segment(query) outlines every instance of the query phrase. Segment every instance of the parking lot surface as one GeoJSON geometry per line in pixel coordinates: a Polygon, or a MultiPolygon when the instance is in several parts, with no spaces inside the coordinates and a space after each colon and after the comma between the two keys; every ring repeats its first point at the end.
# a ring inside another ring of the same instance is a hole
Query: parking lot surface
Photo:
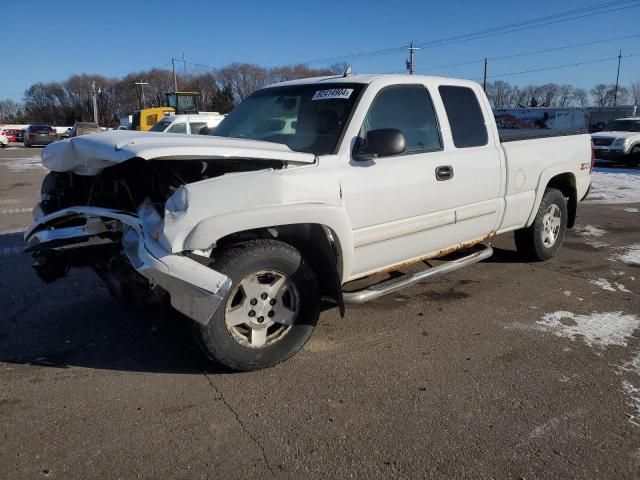
{"type": "Polygon", "coordinates": [[[167,312],[143,312],[110,297],[96,275],[87,270],[74,270],[64,279],[46,286],[31,270],[29,256],[21,254],[21,232],[30,222],[30,209],[37,201],[44,172],[38,161],[39,150],[16,147],[0,150],[0,469],[0,478],[479,478],[592,478],[631,479],[640,477],[640,293],[640,202],[640,191],[633,191],[638,171],[606,169],[594,176],[594,198],[579,207],[577,227],[570,231],[557,257],[547,263],[524,263],[516,256],[511,234],[496,238],[494,257],[472,267],[360,306],[349,307],[343,320],[334,309],[324,313],[310,342],[297,356],[276,368],[237,375],[205,362],[191,340],[185,319],[167,312]],[[620,177],[612,184],[597,183],[608,174],[620,177]]]}

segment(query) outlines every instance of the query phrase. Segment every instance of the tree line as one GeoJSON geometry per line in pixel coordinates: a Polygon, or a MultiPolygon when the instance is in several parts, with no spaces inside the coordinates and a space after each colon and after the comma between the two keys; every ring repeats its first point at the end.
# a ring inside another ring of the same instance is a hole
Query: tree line
{"type": "MultiPolygon", "coordinates": [[[[171,71],[162,69],[151,69],[132,73],[120,78],[107,77],[100,75],[74,75],[61,82],[39,82],[32,85],[25,91],[23,102],[0,100],[0,123],[40,123],[56,125],[70,125],[77,121],[93,121],[92,85],[94,81],[99,92],[97,98],[100,125],[109,127],[118,126],[119,118],[143,107],[164,106],[166,93],[174,90],[174,78],[171,71]],[[144,102],[141,87],[135,82],[144,82],[144,102]]],[[[200,92],[199,107],[201,111],[216,111],[226,114],[254,91],[271,83],[301,78],[342,73],[347,65],[341,63],[332,65],[328,68],[314,69],[302,64],[285,67],[266,68],[254,64],[234,63],[218,69],[189,75],[177,74],[178,90],[200,92]]],[[[520,87],[501,80],[487,83],[487,94],[493,108],[560,107],[577,107],[640,104],[640,82],[618,87],[617,92],[614,84],[598,84],[588,91],[571,85],[550,83],[520,87]]]]}
{"type": "MultiPolygon", "coordinates": [[[[152,69],[131,73],[121,78],[82,74],[72,76],[61,82],[38,82],[26,89],[22,103],[11,100],[0,100],[0,123],[40,123],[54,125],[71,125],[76,121],[93,121],[93,97],[92,86],[95,82],[100,125],[110,127],[117,126],[120,118],[144,107],[162,106],[166,104],[166,93],[174,90],[174,77],[172,72],[164,69],[152,69]],[[144,99],[142,88],[135,82],[144,82],[144,99]]],[[[226,114],[254,91],[268,84],[301,78],[343,73],[345,65],[335,64],[328,68],[312,69],[304,65],[270,68],[244,63],[233,63],[217,70],[186,75],[176,74],[179,91],[194,91],[200,93],[198,106],[201,111],[215,111],[226,114]]]]}
{"type": "Polygon", "coordinates": [[[524,87],[515,86],[503,81],[499,80],[487,83],[487,94],[493,107],[498,109],[511,108],[544,107],[608,107],[616,105],[640,105],[640,82],[634,82],[628,87],[620,85],[616,88],[615,84],[598,84],[589,90],[566,84],[547,83],[543,85],[531,85],[524,87]]]}

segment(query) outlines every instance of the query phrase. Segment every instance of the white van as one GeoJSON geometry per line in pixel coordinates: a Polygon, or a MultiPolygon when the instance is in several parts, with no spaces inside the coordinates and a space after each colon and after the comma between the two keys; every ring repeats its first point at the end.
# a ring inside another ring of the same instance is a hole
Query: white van
{"type": "Polygon", "coordinates": [[[170,115],[165,117],[153,126],[149,131],[169,133],[196,134],[209,134],[226,116],[216,113],[208,113],[206,114],[190,114],[170,115]]]}

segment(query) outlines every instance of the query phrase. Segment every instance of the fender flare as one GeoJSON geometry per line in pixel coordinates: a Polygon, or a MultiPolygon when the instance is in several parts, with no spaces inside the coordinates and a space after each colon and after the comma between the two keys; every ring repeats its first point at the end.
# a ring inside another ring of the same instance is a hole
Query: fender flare
{"type": "Polygon", "coordinates": [[[569,162],[559,164],[554,165],[542,171],[539,177],[537,186],[536,187],[536,194],[532,208],[526,223],[524,227],[529,227],[533,222],[536,216],[542,200],[545,190],[551,179],[558,175],[565,174],[571,175],[575,186],[576,176],[574,172],[574,165],[569,162]]]}

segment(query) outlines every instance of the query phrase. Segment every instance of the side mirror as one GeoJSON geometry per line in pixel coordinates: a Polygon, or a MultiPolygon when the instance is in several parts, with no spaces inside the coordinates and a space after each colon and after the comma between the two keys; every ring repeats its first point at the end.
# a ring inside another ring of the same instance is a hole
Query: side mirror
{"type": "Polygon", "coordinates": [[[367,132],[365,139],[357,142],[354,154],[354,159],[360,161],[370,160],[375,158],[399,155],[405,152],[406,146],[406,140],[402,132],[396,129],[378,129],[367,132]]]}

